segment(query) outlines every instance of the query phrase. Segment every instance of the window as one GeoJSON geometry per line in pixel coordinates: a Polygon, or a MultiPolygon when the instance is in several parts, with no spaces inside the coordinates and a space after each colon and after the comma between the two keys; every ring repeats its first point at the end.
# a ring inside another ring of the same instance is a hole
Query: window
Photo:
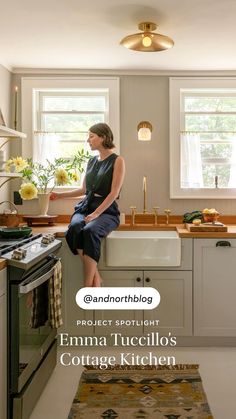
{"type": "Polygon", "coordinates": [[[113,130],[116,147],[116,152],[119,152],[119,80],[116,78],[81,78],[74,79],[54,78],[39,79],[29,78],[23,78],[22,85],[22,130],[27,133],[28,140],[22,144],[22,153],[24,157],[32,157],[34,161],[44,163],[46,159],[51,160],[59,157],[70,158],[79,150],[83,148],[90,150],[87,144],[88,129],[92,125],[99,122],[105,122],[109,124],[113,130]]]}
{"type": "Polygon", "coordinates": [[[236,79],[170,79],[170,145],[171,155],[170,159],[171,167],[171,198],[204,198],[231,198],[235,196],[236,180],[236,79]]]}
{"type": "Polygon", "coordinates": [[[40,91],[36,93],[35,120],[35,124],[33,148],[33,160],[43,162],[46,158],[52,160],[56,157],[71,158],[78,150],[87,148],[87,139],[89,127],[99,122],[108,122],[108,89],[75,89],[72,91],[40,91]]]}

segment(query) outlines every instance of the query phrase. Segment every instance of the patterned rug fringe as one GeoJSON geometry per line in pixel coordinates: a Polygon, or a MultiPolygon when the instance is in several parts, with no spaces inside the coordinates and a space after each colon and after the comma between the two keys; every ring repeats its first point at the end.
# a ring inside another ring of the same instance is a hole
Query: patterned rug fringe
{"type": "Polygon", "coordinates": [[[85,370],[92,370],[99,371],[99,373],[105,372],[103,373],[106,373],[108,369],[109,370],[186,370],[199,369],[199,364],[186,364],[166,365],[162,366],[158,365],[135,365],[137,366],[129,365],[119,365],[117,364],[113,366],[109,365],[108,365],[106,369],[102,369],[98,366],[90,366],[88,365],[84,366],[85,370]]]}

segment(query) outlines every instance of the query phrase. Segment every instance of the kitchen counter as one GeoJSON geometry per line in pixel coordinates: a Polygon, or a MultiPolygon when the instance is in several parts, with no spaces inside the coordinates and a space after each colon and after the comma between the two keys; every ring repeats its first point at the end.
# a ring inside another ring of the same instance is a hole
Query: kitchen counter
{"type": "Polygon", "coordinates": [[[184,225],[180,226],[176,226],[177,232],[178,230],[179,237],[184,238],[236,238],[236,225],[228,225],[228,231],[224,232],[190,232],[186,229],[184,225]]]}
{"type": "Polygon", "coordinates": [[[7,264],[6,260],[2,259],[0,259],[0,270],[4,269],[7,265],[7,264]]]}
{"type": "MultiPolygon", "coordinates": [[[[177,224],[179,225],[171,224],[168,225],[164,224],[156,225],[156,226],[149,224],[137,224],[133,226],[127,225],[121,225],[117,228],[122,231],[131,230],[136,231],[145,230],[149,231],[158,230],[173,230],[171,231],[177,230],[179,237],[184,238],[213,238],[217,237],[221,238],[236,238],[236,225],[228,225],[228,232],[190,232],[186,229],[184,224],[177,224]]],[[[68,224],[64,223],[59,223],[52,226],[37,226],[33,227],[33,234],[42,233],[48,233],[46,232],[54,233],[58,237],[63,237],[67,229],[68,224]]]]}
{"type": "MultiPolygon", "coordinates": [[[[149,230],[151,231],[156,230],[176,230],[178,233],[180,238],[236,238],[236,225],[228,225],[228,232],[190,232],[186,229],[184,224],[168,224],[170,225],[162,224],[158,225],[146,224],[137,224],[133,226],[126,224],[118,226],[118,230],[134,230],[132,231],[149,230]]],[[[59,223],[52,226],[44,225],[33,226],[32,229],[33,234],[37,234],[42,233],[42,234],[51,233],[55,234],[55,236],[59,238],[63,238],[68,227],[68,223],[59,223]]],[[[6,261],[0,258],[0,271],[6,266],[6,261]]]]}

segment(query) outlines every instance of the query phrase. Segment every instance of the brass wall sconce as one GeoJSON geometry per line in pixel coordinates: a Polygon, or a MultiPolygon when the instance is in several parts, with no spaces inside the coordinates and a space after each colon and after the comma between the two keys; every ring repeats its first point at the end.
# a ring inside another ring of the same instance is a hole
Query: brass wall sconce
{"type": "Polygon", "coordinates": [[[151,135],[153,128],[151,123],[147,121],[142,121],[138,124],[137,128],[138,132],[138,140],[141,141],[150,141],[151,139],[151,135]]]}

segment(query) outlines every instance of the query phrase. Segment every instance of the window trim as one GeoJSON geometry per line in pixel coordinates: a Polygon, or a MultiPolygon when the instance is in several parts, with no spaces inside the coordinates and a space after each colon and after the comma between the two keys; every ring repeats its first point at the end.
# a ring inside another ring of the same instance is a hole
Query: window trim
{"type": "MultiPolygon", "coordinates": [[[[27,134],[27,139],[22,144],[22,156],[25,158],[32,157],[33,153],[32,146],[32,140],[34,129],[37,125],[35,122],[32,110],[36,103],[36,91],[48,91],[56,89],[64,89],[64,90],[89,88],[100,89],[109,89],[109,119],[107,122],[111,127],[114,135],[116,147],[115,151],[119,154],[120,148],[120,126],[119,85],[119,77],[39,77],[22,77],[21,82],[22,127],[22,131],[27,134]]],[[[70,189],[75,189],[71,187],[70,189]]]]}
{"type": "Polygon", "coordinates": [[[218,188],[180,188],[180,176],[181,170],[180,163],[180,143],[181,123],[180,125],[182,115],[181,110],[181,90],[184,89],[236,89],[236,77],[169,77],[169,142],[170,150],[169,154],[170,174],[170,199],[229,199],[236,198],[236,187],[224,189],[218,188]]]}

